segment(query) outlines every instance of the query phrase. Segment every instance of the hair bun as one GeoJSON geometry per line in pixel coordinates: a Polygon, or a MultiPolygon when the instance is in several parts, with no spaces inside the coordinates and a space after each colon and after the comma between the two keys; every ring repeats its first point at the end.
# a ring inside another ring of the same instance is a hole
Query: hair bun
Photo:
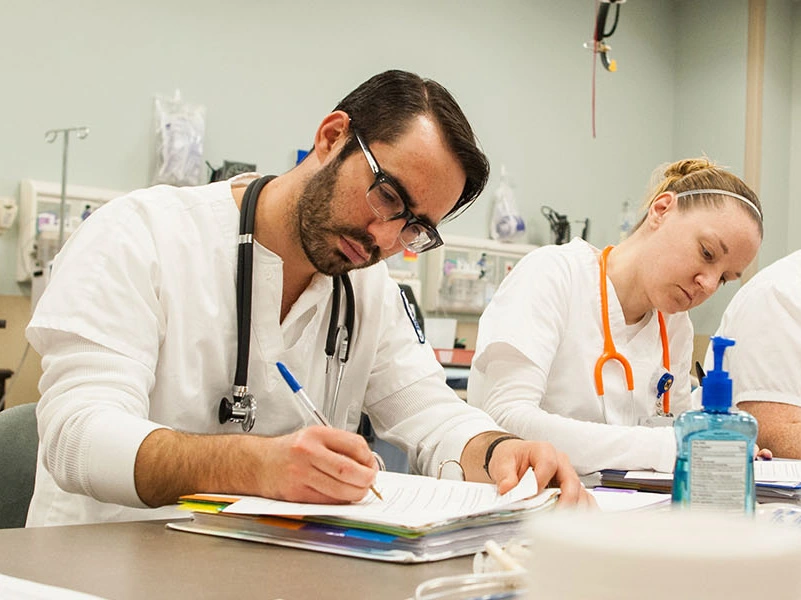
{"type": "Polygon", "coordinates": [[[689,174],[706,169],[714,168],[715,164],[705,157],[680,160],[668,165],[664,173],[665,178],[671,180],[679,179],[689,174]]]}

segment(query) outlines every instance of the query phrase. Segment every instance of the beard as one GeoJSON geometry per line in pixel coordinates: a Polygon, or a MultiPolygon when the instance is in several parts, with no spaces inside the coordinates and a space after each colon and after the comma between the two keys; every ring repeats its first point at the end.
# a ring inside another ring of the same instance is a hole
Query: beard
{"type": "Polygon", "coordinates": [[[335,191],[343,159],[338,155],[333,161],[323,167],[308,180],[298,200],[295,219],[298,229],[298,236],[307,258],[317,271],[329,276],[338,276],[356,268],[362,268],[373,265],[381,259],[381,252],[370,235],[362,229],[347,226],[336,222],[333,217],[335,191]],[[364,263],[355,266],[336,245],[336,240],[344,235],[360,244],[369,252],[370,258],[364,263]]]}

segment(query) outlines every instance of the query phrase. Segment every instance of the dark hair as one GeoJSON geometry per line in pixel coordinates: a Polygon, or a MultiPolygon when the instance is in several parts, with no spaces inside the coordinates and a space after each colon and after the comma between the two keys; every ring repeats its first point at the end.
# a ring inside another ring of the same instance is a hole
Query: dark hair
{"type": "MultiPolygon", "coordinates": [[[[466,182],[458,201],[446,216],[452,218],[472,203],[486,186],[489,173],[489,162],[478,146],[473,130],[453,96],[440,84],[412,73],[398,70],[389,70],[370,78],[341,100],[334,110],[343,111],[349,115],[353,124],[367,143],[376,142],[391,143],[401,136],[415,117],[422,115],[430,116],[438,126],[447,146],[455,155],[466,175],[466,182]]],[[[352,134],[340,153],[343,159],[360,147],[352,134]]]]}

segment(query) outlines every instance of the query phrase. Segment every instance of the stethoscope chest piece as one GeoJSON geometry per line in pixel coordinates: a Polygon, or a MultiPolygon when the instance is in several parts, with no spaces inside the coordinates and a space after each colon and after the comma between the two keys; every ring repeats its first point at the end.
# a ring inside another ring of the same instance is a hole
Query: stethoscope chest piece
{"type": "Polygon", "coordinates": [[[256,402],[252,394],[245,394],[240,397],[234,396],[233,402],[227,398],[222,398],[220,402],[218,413],[219,422],[223,424],[227,422],[242,423],[242,428],[244,432],[250,432],[255,423],[256,402]]]}

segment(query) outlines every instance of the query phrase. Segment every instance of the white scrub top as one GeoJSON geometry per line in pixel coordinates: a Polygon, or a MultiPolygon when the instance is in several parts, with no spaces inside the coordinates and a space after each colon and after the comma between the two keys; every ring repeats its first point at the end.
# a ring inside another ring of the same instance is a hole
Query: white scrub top
{"type": "MultiPolygon", "coordinates": [[[[768,401],[801,406],[801,377],[798,372],[801,361],[801,251],[796,251],[761,270],[738,291],[726,309],[716,334],[734,339],[736,344],[725,351],[724,368],[729,371],[733,384],[733,404],[744,401],[768,401]]],[[[704,359],[707,372],[715,366],[711,343],[704,359]]]]}
{"type": "MultiPolygon", "coordinates": [[[[31,344],[43,357],[42,397],[38,409],[40,443],[36,484],[27,524],[33,525],[57,524],[170,517],[176,514],[171,507],[147,510],[136,494],[132,470],[139,445],[151,431],[162,426],[195,433],[242,433],[239,423],[218,423],[219,399],[230,395],[236,364],[236,266],[239,214],[229,181],[182,189],[159,185],[115,200],[93,213],[70,238],[55,262],[52,277],[26,332],[31,344]]],[[[466,405],[446,386],[444,373],[428,344],[421,344],[402,305],[399,289],[382,263],[351,273],[355,296],[355,330],[333,424],[355,431],[362,409],[369,414],[378,436],[406,450],[413,470],[434,475],[440,460],[459,458],[466,441],[480,432],[499,428],[487,415],[466,405]]],[[[289,433],[311,423],[278,372],[275,361],[284,362],[321,410],[325,398],[325,344],[332,294],[332,279],[318,274],[280,323],[283,260],[257,244],[254,254],[252,321],[248,385],[258,404],[253,434],[274,435],[289,433]]]]}
{"type": "MultiPolygon", "coordinates": [[[[543,246],[524,257],[502,283],[480,320],[477,345],[468,385],[468,402],[484,409],[506,429],[527,439],[548,440],[569,456],[578,473],[584,474],[606,468],[672,471],[675,459],[675,440],[672,428],[634,426],[643,418],[657,414],[656,381],[662,370],[662,348],[656,311],[649,312],[640,322],[627,326],[612,282],[607,280],[610,328],[616,347],[631,363],[634,380],[634,404],[632,413],[631,393],[627,390],[623,369],[617,361],[610,361],[604,368],[604,385],[607,419],[604,423],[602,407],[595,388],[594,366],[603,349],[603,332],[600,306],[599,251],[578,238],[563,246],[543,246]]],[[[676,414],[690,408],[690,368],[693,332],[687,313],[664,315],[670,344],[671,371],[676,379],[671,390],[671,411],[676,414]]]]}

